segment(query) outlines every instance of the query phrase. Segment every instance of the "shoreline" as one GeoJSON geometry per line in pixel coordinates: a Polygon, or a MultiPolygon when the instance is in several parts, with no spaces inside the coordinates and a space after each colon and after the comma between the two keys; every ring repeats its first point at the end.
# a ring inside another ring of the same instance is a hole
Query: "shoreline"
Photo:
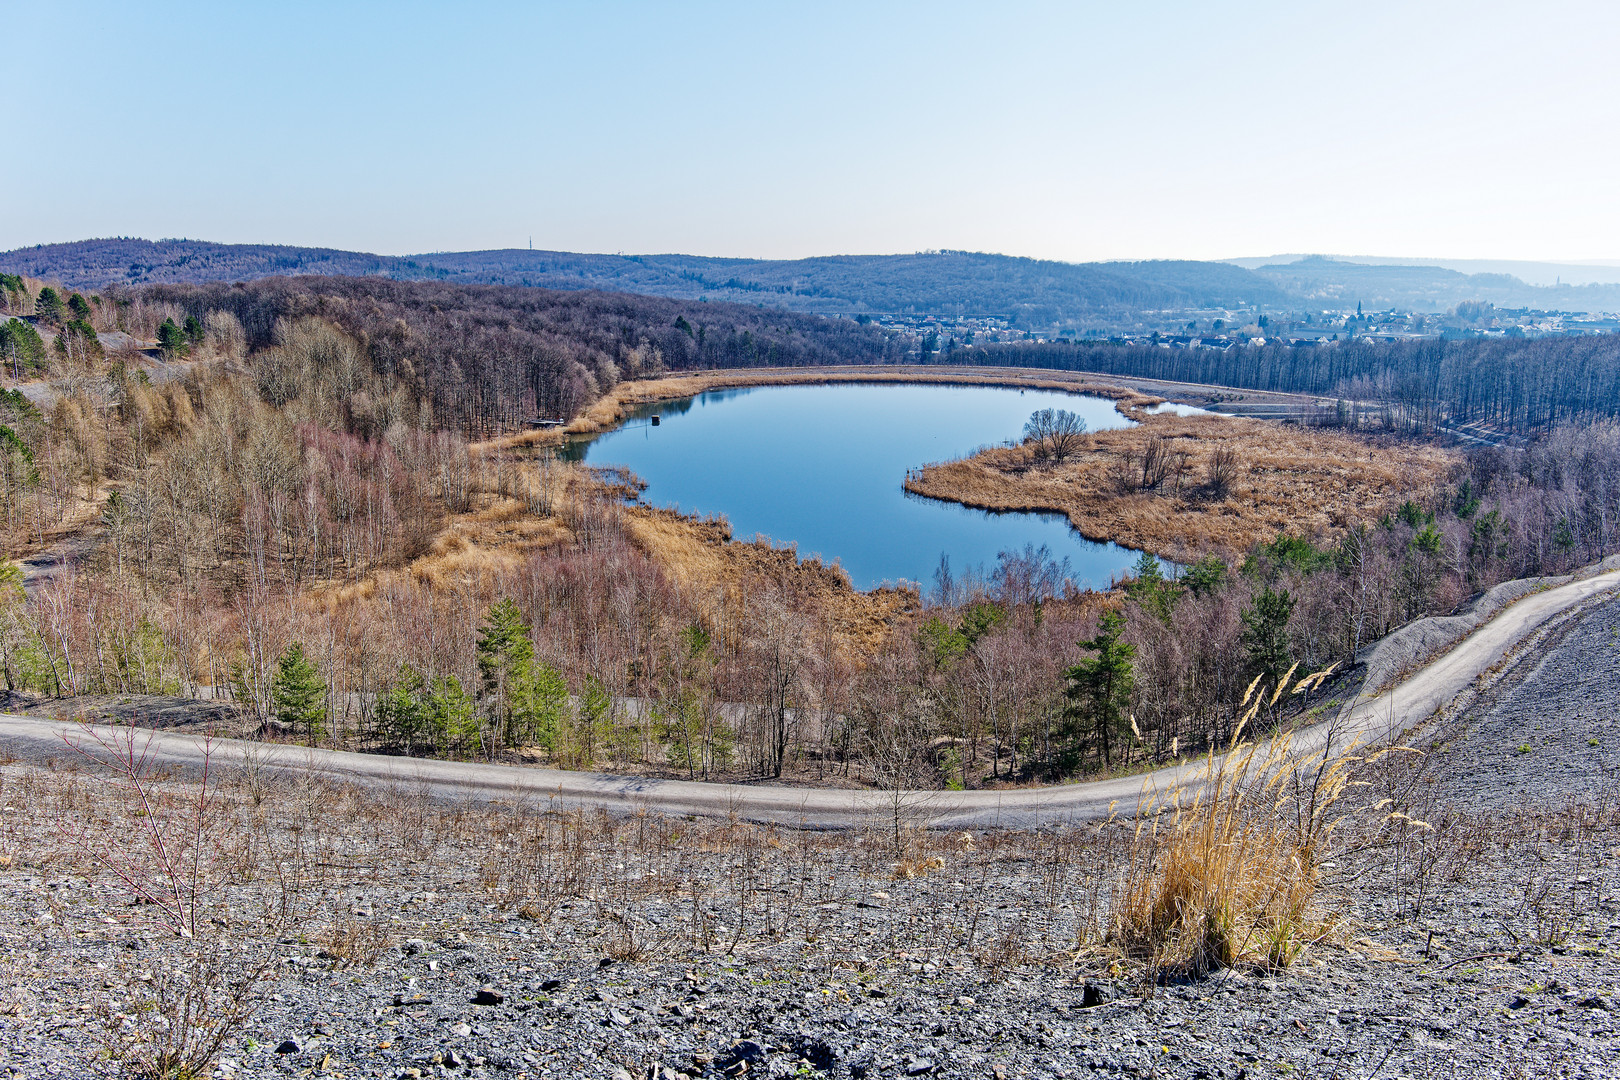
{"type": "Polygon", "coordinates": [[[692,397],[714,390],[778,386],[873,385],[946,385],[1046,390],[1109,399],[1132,426],[1086,434],[1075,458],[1059,466],[1035,465],[1024,446],[988,448],[960,459],[915,464],[902,479],[903,490],[918,496],[986,512],[1063,514],[1074,532],[1089,542],[1108,542],[1184,564],[1210,553],[1233,557],[1284,532],[1313,538],[1334,534],[1426,489],[1453,464],[1453,455],[1434,447],[1403,446],[1399,451],[1362,437],[1322,429],[1295,427],[1261,419],[1214,414],[1186,416],[1148,411],[1168,399],[1130,387],[1103,382],[1100,375],[1013,368],[862,365],[843,367],[708,370],[620,383],[565,427],[519,432],[475,444],[476,453],[520,452],[562,446],[570,440],[602,433],[623,422],[629,408],[692,397]],[[1206,470],[1216,448],[1225,446],[1239,454],[1238,473],[1227,496],[1212,499],[1206,490],[1206,470]],[[1170,481],[1133,487],[1130,477],[1151,444],[1168,451],[1180,469],[1170,481]]]}
{"type": "Polygon", "coordinates": [[[623,420],[627,407],[693,397],[712,390],[783,386],[808,386],[849,384],[948,385],[1050,390],[1113,400],[1120,411],[1133,420],[1140,419],[1126,411],[1150,408],[1166,399],[1118,385],[1097,382],[1085,373],[1034,374],[1041,369],[981,367],[943,369],[930,365],[861,365],[844,367],[718,369],[667,375],[652,379],[622,381],[568,424],[550,430],[532,429],[475,443],[480,452],[561,445],[572,438],[602,433],[623,420]]]}
{"type": "Polygon", "coordinates": [[[1187,564],[1208,553],[1231,559],[1284,533],[1313,540],[1337,534],[1394,508],[1401,500],[1421,496],[1442,480],[1458,460],[1449,450],[1415,443],[1394,447],[1333,430],[1305,428],[1245,417],[1136,413],[1134,426],[1087,433],[1071,460],[1057,465],[1036,462],[1027,446],[987,448],[962,458],[923,465],[908,473],[904,486],[908,492],[985,511],[1063,514],[1078,534],[1187,564]],[[1235,454],[1236,465],[1226,494],[1217,494],[1208,478],[1217,449],[1235,454]],[[1152,484],[1142,484],[1145,457],[1157,452],[1169,460],[1167,474],[1152,484]]]}

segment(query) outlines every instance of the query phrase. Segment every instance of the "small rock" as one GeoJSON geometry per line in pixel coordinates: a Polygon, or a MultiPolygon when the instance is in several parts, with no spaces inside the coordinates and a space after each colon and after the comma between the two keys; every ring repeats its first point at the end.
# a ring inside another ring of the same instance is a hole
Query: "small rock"
{"type": "Polygon", "coordinates": [[[289,1038],[279,1043],[276,1048],[275,1052],[282,1055],[295,1054],[299,1052],[301,1048],[299,1043],[294,1039],[289,1038]]]}
{"type": "Polygon", "coordinates": [[[1580,1000],[1578,1004],[1583,1007],[1604,1010],[1609,1008],[1608,1002],[1601,995],[1592,995],[1580,1000]]]}
{"type": "Polygon", "coordinates": [[[472,1034],[472,1030],[470,1026],[464,1022],[459,1022],[451,1027],[451,1032],[456,1036],[462,1038],[468,1037],[472,1034]]]}
{"type": "Polygon", "coordinates": [[[486,987],[477,991],[472,1000],[473,1004],[480,1006],[499,1006],[505,999],[503,994],[491,988],[486,987]]]}
{"type": "Polygon", "coordinates": [[[555,991],[563,986],[563,981],[559,979],[549,979],[540,983],[539,989],[543,992],[550,993],[555,991]]]}
{"type": "Polygon", "coordinates": [[[1513,1010],[1521,1009],[1531,1004],[1531,1000],[1522,995],[1516,995],[1508,1002],[1508,1007],[1513,1010]]]}
{"type": "Polygon", "coordinates": [[[617,1010],[610,1010],[610,1018],[613,1023],[622,1027],[627,1027],[632,1023],[631,1018],[622,1013],[617,1010]]]}
{"type": "Polygon", "coordinates": [[[936,1066],[932,1059],[924,1057],[915,1059],[906,1068],[906,1075],[915,1076],[931,1073],[936,1066]]]}
{"type": "Polygon", "coordinates": [[[599,960],[598,965],[599,970],[608,968],[614,965],[615,961],[612,957],[604,957],[599,960]]]}
{"type": "Polygon", "coordinates": [[[444,1052],[443,1063],[447,1068],[458,1068],[463,1066],[466,1062],[456,1054],[455,1050],[452,1047],[444,1052]]]}
{"type": "Polygon", "coordinates": [[[422,953],[427,947],[427,943],[424,939],[418,938],[410,938],[405,941],[402,946],[403,952],[407,955],[416,955],[422,953]]]}
{"type": "Polygon", "coordinates": [[[733,1045],[729,1056],[735,1060],[757,1061],[763,1059],[768,1052],[765,1046],[755,1040],[742,1040],[733,1045]]]}
{"type": "Polygon", "coordinates": [[[955,1005],[963,1007],[971,1007],[976,1005],[976,1001],[973,997],[962,995],[956,998],[955,1005]]]}
{"type": "Polygon", "coordinates": [[[1113,993],[1107,988],[1088,981],[1084,986],[1082,993],[1082,1008],[1095,1008],[1107,1003],[1113,999],[1113,993]]]}

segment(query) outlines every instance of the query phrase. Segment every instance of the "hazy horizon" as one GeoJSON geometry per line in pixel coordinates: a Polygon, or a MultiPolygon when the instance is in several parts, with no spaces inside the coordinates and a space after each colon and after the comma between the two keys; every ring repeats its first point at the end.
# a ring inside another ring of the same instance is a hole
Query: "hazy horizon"
{"type": "Polygon", "coordinates": [[[1604,54],[1620,25],[1620,8],[1578,1],[1543,5],[1532,20],[1507,3],[1366,4],[1352,18],[1270,0],[1213,7],[1177,0],[1150,8],[1032,3],[989,9],[959,3],[762,7],[740,4],[482,5],[446,10],[423,4],[282,5],[270,10],[204,4],[17,6],[8,15],[18,116],[30,117],[28,166],[0,172],[0,250],[93,237],[140,235],[362,250],[386,255],[507,248],[657,252],[762,258],[959,248],[1061,260],[1230,259],[1233,252],[1370,251],[1415,261],[1503,260],[1592,265],[1620,257],[1620,219],[1609,194],[1620,152],[1603,134],[1620,114],[1620,79],[1604,54]]]}

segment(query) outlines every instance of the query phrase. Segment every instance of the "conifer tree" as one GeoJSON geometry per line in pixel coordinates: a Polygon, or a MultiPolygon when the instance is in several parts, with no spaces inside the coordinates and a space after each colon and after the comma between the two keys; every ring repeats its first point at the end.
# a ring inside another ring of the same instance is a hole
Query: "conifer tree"
{"type": "Polygon", "coordinates": [[[1244,627],[1242,641],[1248,656],[1250,674],[1261,676],[1263,683],[1274,688],[1292,663],[1291,647],[1287,631],[1296,601],[1286,589],[1274,590],[1268,586],[1255,596],[1251,605],[1242,611],[1241,616],[1244,627]]]}
{"type": "Polygon", "coordinates": [[[271,689],[274,716],[280,722],[286,724],[295,732],[302,730],[310,745],[314,746],[324,734],[326,714],[326,686],[316,666],[306,657],[301,643],[295,642],[279,658],[271,689]]]}
{"type": "Polygon", "coordinates": [[[1124,626],[1124,617],[1117,612],[1111,611],[1103,614],[1096,637],[1080,643],[1081,647],[1096,652],[1096,656],[1084,660],[1066,670],[1068,704],[1064,716],[1070,722],[1071,745],[1066,765],[1074,767],[1078,740],[1093,741],[1098,748],[1105,768],[1111,766],[1112,739],[1126,727],[1130,695],[1134,682],[1135,647],[1120,640],[1124,626]]]}

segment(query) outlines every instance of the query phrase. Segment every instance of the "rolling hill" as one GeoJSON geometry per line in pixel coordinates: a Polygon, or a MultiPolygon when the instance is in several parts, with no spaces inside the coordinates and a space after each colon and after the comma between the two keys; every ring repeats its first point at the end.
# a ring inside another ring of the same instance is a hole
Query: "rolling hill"
{"type": "Polygon", "coordinates": [[[1620,311],[1620,284],[1532,285],[1505,273],[1466,273],[1436,265],[1396,265],[1312,257],[1243,266],[1233,262],[1161,261],[1074,263],[958,251],[889,255],[843,255],[790,260],[737,259],[681,255],[612,255],[514,249],[391,256],[324,248],[112,238],[31,247],[0,253],[0,270],[56,281],[78,290],[120,285],[249,281],[271,276],[334,275],[635,293],[684,300],[728,301],[824,315],[898,314],[995,315],[1027,328],[1128,325],[1145,313],[1223,310],[1256,313],[1355,308],[1445,312],[1465,300],[1485,300],[1502,307],[1574,311],[1620,311]]]}

